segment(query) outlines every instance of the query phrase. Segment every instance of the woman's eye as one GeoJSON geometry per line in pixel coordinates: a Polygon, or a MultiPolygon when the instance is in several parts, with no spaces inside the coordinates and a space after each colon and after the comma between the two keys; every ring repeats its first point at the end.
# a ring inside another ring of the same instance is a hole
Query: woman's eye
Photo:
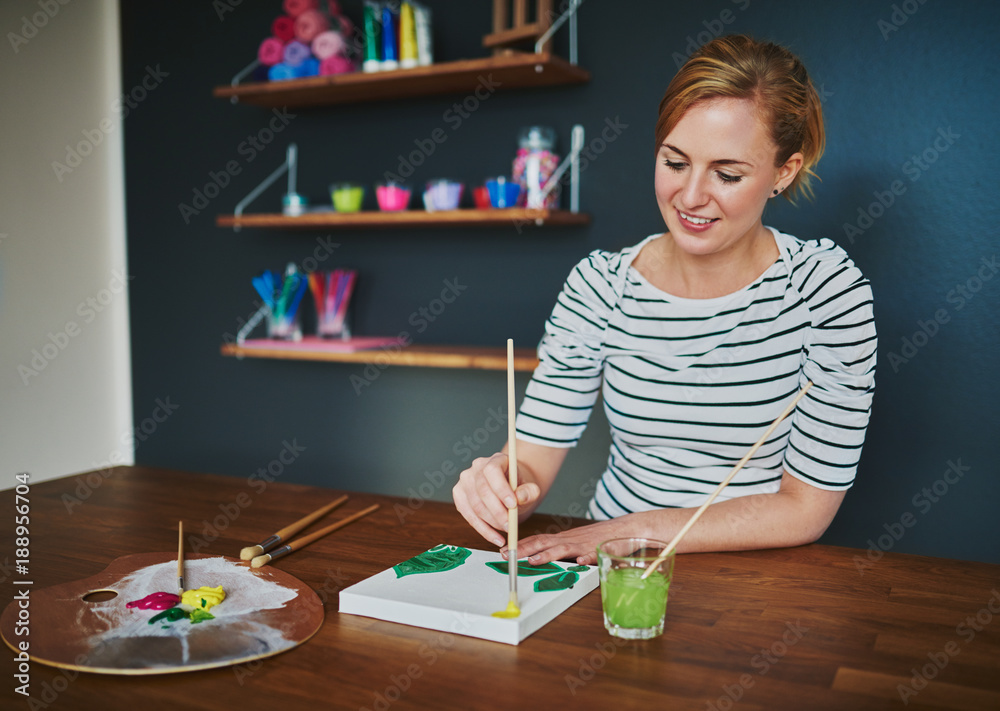
{"type": "Polygon", "coordinates": [[[741,181],[743,176],[727,174],[723,172],[718,172],[717,174],[722,181],[728,183],[737,183],[741,181]]]}
{"type": "Polygon", "coordinates": [[[677,162],[669,160],[664,160],[664,164],[670,169],[675,172],[681,171],[685,166],[685,164],[681,162],[677,162]]]}

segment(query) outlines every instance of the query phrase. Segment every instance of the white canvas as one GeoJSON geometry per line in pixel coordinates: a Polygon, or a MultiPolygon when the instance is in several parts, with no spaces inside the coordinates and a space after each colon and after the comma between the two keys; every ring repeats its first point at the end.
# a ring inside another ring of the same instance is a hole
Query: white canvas
{"type": "MultiPolygon", "coordinates": [[[[506,571],[506,562],[495,552],[471,549],[470,555],[458,567],[442,572],[417,573],[399,577],[392,567],[339,592],[339,611],[425,628],[475,637],[515,645],[542,627],[598,586],[598,568],[589,565],[585,571],[577,571],[579,578],[570,589],[534,592],[535,582],[548,576],[518,576],[518,598],[521,614],[518,618],[505,619],[493,617],[492,613],[506,609],[510,597],[508,577],[488,567],[486,562],[502,562],[506,571]]],[[[564,572],[575,565],[571,563],[558,562],[564,572]]]]}

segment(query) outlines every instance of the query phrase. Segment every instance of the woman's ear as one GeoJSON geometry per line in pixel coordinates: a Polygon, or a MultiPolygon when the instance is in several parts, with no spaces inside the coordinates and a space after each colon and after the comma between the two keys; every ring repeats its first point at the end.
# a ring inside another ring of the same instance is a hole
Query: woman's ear
{"type": "Polygon", "coordinates": [[[784,189],[791,184],[803,166],[804,159],[802,152],[796,152],[790,156],[782,166],[778,168],[776,185],[780,185],[784,189]]]}

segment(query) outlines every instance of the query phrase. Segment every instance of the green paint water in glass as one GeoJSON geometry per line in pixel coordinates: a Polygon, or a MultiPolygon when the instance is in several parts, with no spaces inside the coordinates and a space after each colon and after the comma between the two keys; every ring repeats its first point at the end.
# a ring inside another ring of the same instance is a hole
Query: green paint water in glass
{"type": "Polygon", "coordinates": [[[640,568],[620,568],[608,571],[601,587],[602,601],[607,622],[621,628],[662,628],[669,587],[669,582],[665,576],[658,572],[651,573],[645,581],[641,577],[644,571],[640,568]]]}

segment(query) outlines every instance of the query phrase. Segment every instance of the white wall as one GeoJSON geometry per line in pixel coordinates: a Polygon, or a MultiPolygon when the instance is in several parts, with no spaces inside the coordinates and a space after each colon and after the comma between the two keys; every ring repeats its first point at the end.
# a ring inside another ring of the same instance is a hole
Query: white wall
{"type": "Polygon", "coordinates": [[[125,252],[122,123],[113,103],[121,93],[118,6],[116,0],[4,0],[0,5],[0,209],[0,489],[13,487],[15,472],[28,471],[33,482],[105,466],[108,462],[133,463],[133,453],[129,438],[132,415],[127,292],[121,282],[126,270],[125,252]],[[67,145],[83,153],[90,155],[67,159],[67,145]],[[63,163],[68,170],[57,175],[53,162],[63,163]]]}

